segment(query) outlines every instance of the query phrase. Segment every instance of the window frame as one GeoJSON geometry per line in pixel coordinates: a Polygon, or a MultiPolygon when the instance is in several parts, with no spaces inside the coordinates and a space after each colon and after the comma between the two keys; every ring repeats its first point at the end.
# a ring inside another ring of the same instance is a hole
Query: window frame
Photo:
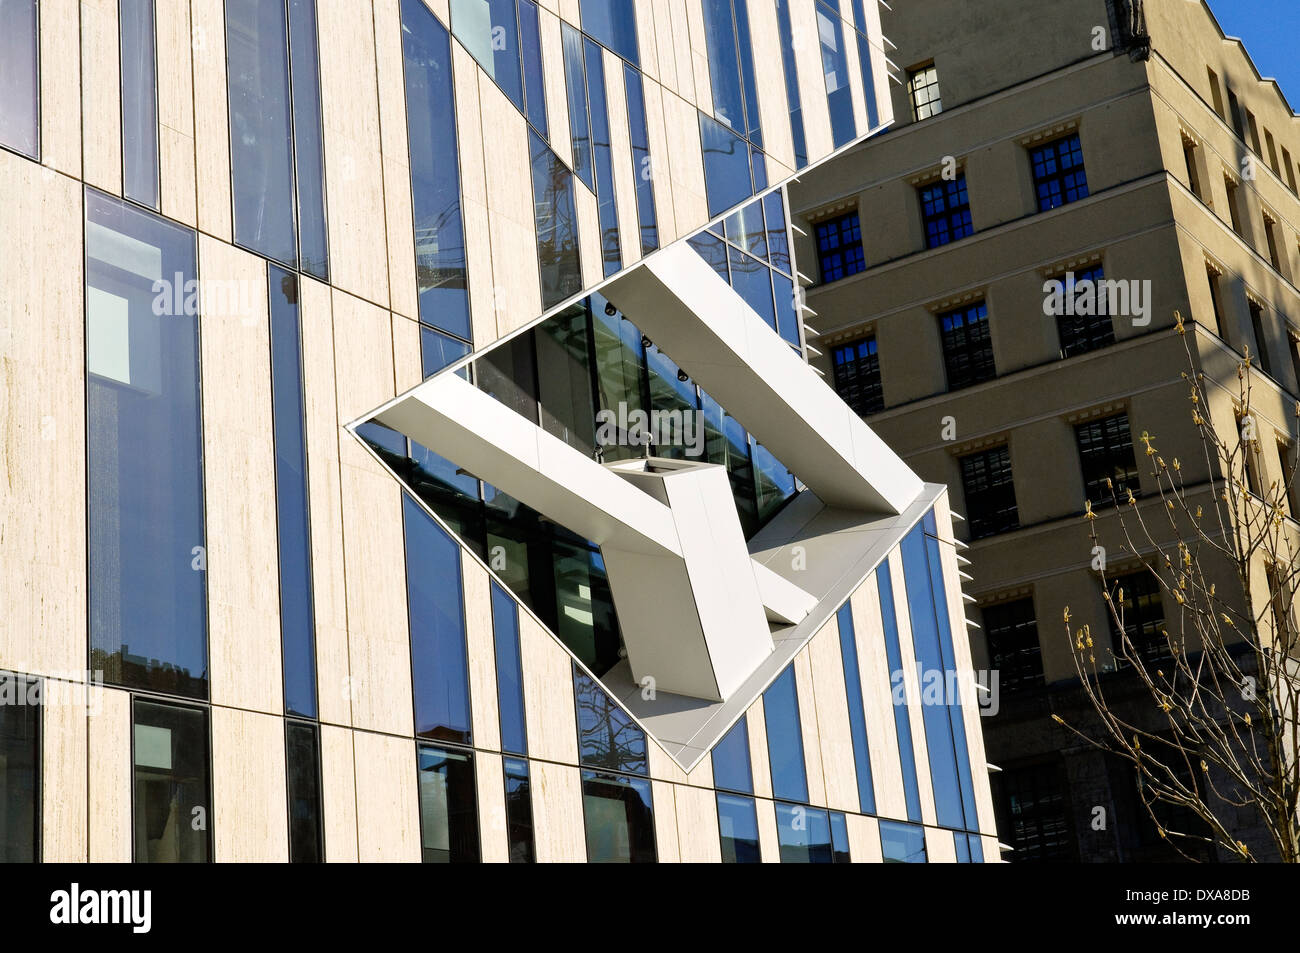
{"type": "Polygon", "coordinates": [[[1090,195],[1080,134],[1076,131],[1030,146],[1028,152],[1037,213],[1045,213],[1085,199],[1090,195]],[[1072,164],[1065,166],[1061,161],[1068,157],[1072,164]]]}

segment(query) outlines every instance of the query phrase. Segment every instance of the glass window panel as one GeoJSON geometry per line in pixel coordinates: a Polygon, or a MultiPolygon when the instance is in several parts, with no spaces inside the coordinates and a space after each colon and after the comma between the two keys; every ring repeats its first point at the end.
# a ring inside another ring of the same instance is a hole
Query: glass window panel
{"type": "Polygon", "coordinates": [[[127,198],[155,209],[159,207],[159,152],[156,90],[155,15],[154,0],[119,0],[119,24],[122,96],[123,179],[124,193],[127,198]]]}
{"type": "Polygon", "coordinates": [[[837,12],[818,1],[816,10],[822,65],[832,127],[834,147],[838,148],[851,141],[857,135],[840,18],[837,12]]]}
{"type": "Polygon", "coordinates": [[[589,40],[584,40],[592,142],[603,266],[603,274],[607,277],[618,271],[622,264],[612,159],[612,154],[603,57],[599,46],[589,40]]]}
{"type": "Polygon", "coordinates": [[[788,804],[777,802],[776,809],[780,857],[782,863],[826,864],[835,862],[828,813],[824,810],[801,805],[788,804]]]}
{"type": "Polygon", "coordinates": [[[567,23],[561,22],[562,44],[568,100],[570,129],[573,154],[573,173],[594,192],[596,188],[594,175],[591,136],[587,97],[586,70],[582,35],[567,23]]]}
{"type": "Polygon", "coordinates": [[[529,767],[526,761],[507,758],[504,763],[505,801],[509,863],[531,863],[535,861],[533,825],[531,803],[531,785],[529,767]]]}
{"type": "Polygon", "coordinates": [[[788,110],[790,116],[796,168],[801,169],[808,164],[808,159],[805,130],[802,115],[802,101],[799,90],[796,56],[790,9],[790,0],[776,0],[778,23],[778,31],[780,36],[783,70],[785,77],[788,110]]]}
{"type": "Polygon", "coordinates": [[[226,38],[228,69],[232,179],[234,194],[234,233],[236,243],[277,261],[296,267],[295,173],[293,163],[293,139],[290,97],[286,10],[284,4],[257,0],[226,0],[226,38]]]}
{"type": "Polygon", "coordinates": [[[749,161],[749,150],[744,140],[712,117],[699,113],[699,120],[705,171],[708,214],[713,217],[742,202],[753,194],[749,161]]]}
{"type": "Polygon", "coordinates": [[[957,863],[971,863],[968,835],[960,832],[953,832],[954,844],[957,863]]]}
{"type": "Polygon", "coordinates": [[[586,305],[579,303],[539,325],[536,339],[537,351],[538,389],[541,407],[542,428],[588,455],[593,452],[595,444],[595,408],[593,403],[589,316],[586,305]]]}
{"type": "Polygon", "coordinates": [[[536,370],[534,363],[534,331],[513,338],[493,348],[475,363],[475,379],[479,388],[535,424],[539,422],[537,397],[536,370]]]}
{"type": "Polygon", "coordinates": [[[294,863],[318,863],[324,860],[318,728],[314,724],[286,721],[287,779],[289,806],[289,827],[290,861],[294,863]]]}
{"type": "Polygon", "coordinates": [[[138,863],[206,862],[211,859],[210,828],[213,817],[210,800],[208,711],[135,699],[133,725],[134,803],[134,860],[138,863]]]}
{"type": "Polygon", "coordinates": [[[701,411],[704,423],[707,462],[726,466],[743,531],[748,539],[759,528],[756,493],[749,435],[742,426],[705,392],[701,392],[701,411]]]}
{"type": "Polygon", "coordinates": [[[880,821],[880,832],[884,862],[926,863],[925,833],[922,827],[913,825],[886,821],[880,821]]]}
{"type": "Polygon", "coordinates": [[[729,248],[722,239],[709,232],[702,232],[688,239],[688,243],[715,271],[724,281],[730,284],[730,276],[728,264],[728,254],[729,248]]]}
{"type": "Polygon", "coordinates": [[[635,12],[635,0],[581,0],[580,8],[582,29],[606,47],[634,65],[639,65],[639,54],[635,12]]]}
{"type": "Polygon", "coordinates": [[[319,80],[316,0],[289,0],[288,8],[291,52],[290,57],[295,162],[299,223],[299,267],[304,271],[323,280],[328,278],[328,245],[325,210],[323,132],[319,80]]]}
{"type": "Polygon", "coordinates": [[[732,287],[770,328],[776,331],[776,316],[773,301],[771,272],[765,264],[733,247],[729,249],[729,259],[732,287]]]}
{"type": "Polygon", "coordinates": [[[771,275],[777,311],[778,332],[784,340],[798,351],[802,350],[801,328],[794,284],[791,278],[774,271],[771,275]]]}
{"type": "Polygon", "coordinates": [[[38,75],[37,0],[0,0],[0,21],[7,25],[0,35],[0,144],[34,158],[38,156],[39,136],[39,79],[38,75]]]}
{"type": "Polygon", "coordinates": [[[314,622],[303,387],[297,276],[272,265],[268,268],[274,443],[276,459],[276,493],[281,621],[286,713],[316,718],[314,622]]]}
{"type": "Polygon", "coordinates": [[[752,793],[752,773],[748,738],[747,719],[744,715],[713,748],[711,757],[714,783],[715,788],[752,793]]]}
{"type": "Polygon", "coordinates": [[[969,834],[967,837],[972,863],[984,864],[984,858],[982,842],[982,838],[977,834],[969,834]]]}
{"type": "Polygon", "coordinates": [[[761,859],[755,801],[751,798],[717,793],[717,803],[722,859],[723,863],[760,863],[761,859]]]}
{"type": "Polygon", "coordinates": [[[460,557],[459,547],[410,496],[403,496],[412,668],[417,736],[469,744],[471,735],[460,557]]]}
{"type": "Polygon", "coordinates": [[[795,674],[792,666],[788,666],[763,694],[764,709],[774,796],[785,800],[807,802],[808,794],[795,674]]]}
{"type": "Polygon", "coordinates": [[[758,515],[760,523],[764,523],[780,509],[796,492],[795,480],[788,468],[783,465],[767,448],[751,439],[751,451],[754,464],[758,515]]]}
{"type": "Polygon", "coordinates": [[[731,0],[702,0],[703,12],[713,104],[713,113],[715,117],[740,135],[746,134],[745,110],[736,40],[736,31],[731,0]]]}
{"type": "Polygon", "coordinates": [[[521,54],[525,92],[527,119],[544,138],[549,136],[545,94],[542,49],[540,36],[538,7],[532,0],[519,0],[518,5],[521,42],[521,54]]]}
{"type": "Polygon", "coordinates": [[[847,863],[851,862],[846,818],[844,814],[839,812],[830,812],[830,822],[832,849],[834,863],[847,863]]]}
{"type": "Polygon", "coordinates": [[[502,751],[520,754],[527,754],[527,744],[518,625],[518,608],[513,598],[495,582],[491,585],[491,596],[502,751]]]}
{"type": "MultiPolygon", "coordinates": [[[[0,693],[6,700],[0,707],[0,863],[32,863],[39,858],[40,830],[40,739],[41,708],[39,702],[40,682],[6,672],[0,674],[0,693]]],[[[0,16],[7,12],[0,3],[0,16]]]]}
{"type": "Polygon", "coordinates": [[[195,239],[192,232],[88,188],[86,192],[86,305],[87,427],[91,669],[103,670],[106,682],[198,697],[207,697],[206,582],[195,239]]]}
{"type": "Polygon", "coordinates": [[[538,135],[529,133],[534,206],[543,308],[550,308],[580,291],[582,287],[574,182],[573,175],[538,135]]]}
{"type": "Polygon", "coordinates": [[[469,354],[473,348],[464,341],[424,325],[420,327],[422,374],[426,379],[469,354]]]}
{"type": "Polygon", "coordinates": [[[657,860],[652,812],[651,789],[649,780],[588,770],[583,770],[582,780],[587,852],[587,861],[595,863],[653,863],[657,860]]]}
{"type": "Polygon", "coordinates": [[[625,66],[624,75],[634,179],[636,183],[636,196],[642,255],[647,255],[659,246],[647,122],[641,73],[631,66],[625,66]]]}
{"type": "MultiPolygon", "coordinates": [[[[751,143],[760,149],[763,145],[753,52],[748,13],[748,0],[733,0],[736,29],[735,33],[738,52],[745,107],[745,122],[740,130],[751,143]]],[[[766,180],[760,185],[756,180],[756,189],[766,188],[766,180]]]]}
{"type": "Polygon", "coordinates": [[[763,201],[767,231],[767,244],[771,265],[790,275],[792,270],[783,195],[782,191],[778,189],[765,196],[763,201]]]}
{"type": "Polygon", "coordinates": [[[645,735],[628,714],[605,693],[596,682],[575,666],[574,681],[579,740],[579,759],[582,764],[626,773],[647,774],[647,743],[645,735]]]}
{"type": "Polygon", "coordinates": [[[921,820],[919,788],[910,722],[909,705],[901,688],[904,675],[891,574],[888,562],[882,562],[877,570],[877,585],[881,606],[886,652],[890,675],[891,693],[894,708],[896,737],[899,748],[908,819],[917,822],[921,820]]]}
{"type": "Polygon", "coordinates": [[[460,188],[449,35],[422,0],[402,0],[403,41],[419,311],[420,321],[472,341],[467,288],[465,246],[460,204],[460,188]]]}
{"type": "Polygon", "coordinates": [[[859,668],[858,650],[851,606],[848,602],[836,613],[840,640],[841,655],[847,695],[850,725],[861,813],[876,814],[874,790],[867,734],[864,700],[859,668]]]}
{"type": "Polygon", "coordinates": [[[724,221],[724,233],[727,240],[757,258],[767,261],[767,234],[764,222],[762,200],[755,200],[728,216],[724,221]]]}
{"type": "Polygon", "coordinates": [[[516,0],[451,0],[450,13],[453,33],[465,48],[521,112],[525,109],[522,77],[516,0]]]}
{"type": "Polygon", "coordinates": [[[418,769],[423,862],[428,863],[477,863],[480,855],[473,754],[421,745],[418,754],[418,769]]]}

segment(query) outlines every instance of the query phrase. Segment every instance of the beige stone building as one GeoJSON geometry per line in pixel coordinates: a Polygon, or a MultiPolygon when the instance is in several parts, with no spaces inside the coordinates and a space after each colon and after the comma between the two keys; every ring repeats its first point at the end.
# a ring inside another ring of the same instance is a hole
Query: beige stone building
{"type": "MultiPolygon", "coordinates": [[[[1150,433],[1165,457],[1181,457],[1188,485],[1203,488],[1209,474],[1190,415],[1184,343],[1173,328],[1175,311],[1196,323],[1188,335],[1196,363],[1210,377],[1211,415],[1223,433],[1235,431],[1236,363],[1248,348],[1262,373],[1252,395],[1261,435],[1255,477],[1264,486],[1285,476],[1297,453],[1294,406],[1300,390],[1300,123],[1277,84],[1260,76],[1242,43],[1225,35],[1203,0],[1129,2],[913,0],[887,15],[895,126],[792,187],[799,262],[820,261],[820,270],[804,269],[817,367],[923,478],[949,485],[968,549],[975,666],[1000,671],[1000,714],[985,721],[1002,839],[1028,859],[1135,860],[1159,855],[1158,842],[1137,801],[1131,771],[1115,767],[1049,722],[1050,712],[1077,714],[1076,675],[1062,620],[1064,609],[1093,628],[1105,657],[1110,626],[1092,563],[1084,505],[1109,499],[1105,477],[1133,489],[1148,517],[1159,504],[1140,436],[1150,433]],[[1070,277],[1074,313],[1052,314],[1047,283],[1070,277]],[[1112,282],[1108,314],[1089,307],[1084,291],[1101,280],[1112,282]],[[1110,820],[1097,830],[1097,808],[1110,820]]],[[[1113,517],[1098,522],[1112,541],[1109,570],[1127,582],[1133,631],[1156,634],[1165,614],[1149,577],[1129,576],[1113,517]]]]}

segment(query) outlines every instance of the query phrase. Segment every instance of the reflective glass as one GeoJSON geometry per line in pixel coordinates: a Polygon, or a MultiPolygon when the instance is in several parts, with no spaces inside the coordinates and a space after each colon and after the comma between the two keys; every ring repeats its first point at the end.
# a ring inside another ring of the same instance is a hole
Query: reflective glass
{"type": "Polygon", "coordinates": [[[879,822],[883,858],[884,862],[926,863],[925,831],[921,826],[885,821],[879,822]]]}
{"type": "Polygon", "coordinates": [[[616,771],[643,775],[647,773],[647,743],[645,735],[628,714],[605,693],[596,682],[575,666],[574,671],[575,696],[579,739],[579,759],[582,764],[616,771]]]}
{"type": "Polygon", "coordinates": [[[611,143],[603,57],[599,46],[588,39],[584,43],[587,66],[588,97],[598,207],[598,216],[604,275],[608,277],[618,271],[622,264],[614,180],[611,143]]]}
{"type": "Polygon", "coordinates": [[[699,120],[705,170],[705,181],[709,216],[713,217],[740,203],[753,194],[749,161],[749,150],[744,140],[712,117],[699,113],[699,120]]]}
{"type": "Polygon", "coordinates": [[[765,719],[774,797],[799,802],[808,801],[808,794],[795,674],[792,666],[788,666],[766,691],[763,696],[765,719]]]}
{"type": "Polygon", "coordinates": [[[638,70],[630,66],[624,66],[624,76],[634,177],[636,182],[636,195],[642,255],[648,254],[659,247],[653,183],[642,77],[638,70]]]}
{"type": "Polygon", "coordinates": [[[636,27],[635,0],[581,0],[580,8],[582,29],[607,48],[635,65],[639,65],[639,53],[636,27]]]}
{"type": "Polygon", "coordinates": [[[428,863],[474,863],[480,860],[479,838],[473,757],[471,753],[420,745],[418,752],[418,771],[423,862],[428,863]]]}
{"type": "Polygon", "coordinates": [[[325,209],[323,134],[319,79],[316,0],[289,0],[290,59],[295,162],[299,224],[299,268],[324,281],[328,276],[328,248],[325,209]]]}
{"type": "Polygon", "coordinates": [[[656,854],[650,782],[644,779],[587,770],[582,771],[583,801],[588,863],[654,863],[657,858],[656,854]]]}
{"type": "Polygon", "coordinates": [[[715,746],[711,753],[714,786],[720,789],[753,793],[751,764],[748,737],[747,720],[744,715],[715,746]]]}
{"type": "Polygon", "coordinates": [[[134,861],[140,863],[208,862],[211,858],[210,831],[213,815],[210,797],[208,712],[199,709],[149,702],[136,698],[133,711],[134,819],[134,861]]]}
{"type": "Polygon", "coordinates": [[[582,283],[573,175],[540,137],[530,131],[529,135],[534,205],[543,307],[550,308],[581,290],[582,283]]]}
{"type": "Polygon", "coordinates": [[[491,595],[499,714],[502,751],[526,755],[527,743],[518,626],[518,608],[513,598],[494,581],[491,587],[491,595]]]}
{"type": "Polygon", "coordinates": [[[887,658],[890,675],[891,695],[894,707],[896,736],[899,749],[908,819],[917,822],[921,822],[920,796],[910,722],[909,706],[902,688],[904,674],[890,567],[887,561],[881,563],[877,570],[877,587],[880,600],[887,658]]]}
{"type": "Polygon", "coordinates": [[[290,863],[318,863],[324,860],[318,728],[313,724],[286,720],[287,781],[289,805],[289,837],[290,863]]]}
{"type": "Polygon", "coordinates": [[[522,61],[527,117],[534,128],[544,137],[549,136],[545,94],[543,63],[538,8],[532,0],[518,0],[522,61]]]}
{"type": "Polygon", "coordinates": [[[764,263],[733,247],[728,249],[732,287],[770,328],[776,331],[777,325],[773,300],[772,273],[764,263]]]}
{"type": "Polygon", "coordinates": [[[852,140],[857,134],[853,110],[852,97],[848,74],[847,59],[843,44],[842,25],[838,13],[818,0],[816,11],[823,72],[831,120],[834,146],[838,148],[852,140]]]}
{"type": "Polygon", "coordinates": [[[573,172],[595,193],[596,187],[593,164],[590,120],[588,110],[585,61],[582,34],[568,24],[561,22],[563,59],[568,98],[570,130],[573,153],[573,172]]]}
{"type": "Polygon", "coordinates": [[[760,863],[761,859],[755,801],[751,798],[717,793],[717,803],[722,859],[723,863],[760,863]]]}
{"type": "Polygon", "coordinates": [[[122,103],[123,185],[125,197],[157,210],[159,204],[159,153],[156,87],[155,16],[154,0],[119,0],[119,24],[122,103]]]}
{"type": "Polygon", "coordinates": [[[524,111],[524,102],[516,0],[451,0],[450,10],[453,33],[484,70],[520,110],[524,111]]]}
{"type": "Polygon", "coordinates": [[[506,818],[508,841],[509,863],[534,863],[535,855],[531,800],[531,783],[528,763],[523,760],[506,758],[503,763],[504,769],[506,818]]]}
{"type": "Polygon", "coordinates": [[[851,605],[847,603],[837,612],[837,620],[849,715],[860,808],[861,813],[876,814],[870,757],[868,745],[863,691],[861,683],[857,645],[851,605]]]}
{"type": "Polygon", "coordinates": [[[463,341],[422,324],[420,329],[421,347],[422,375],[426,379],[439,371],[469,354],[472,346],[463,341]]]}
{"type": "MultiPolygon", "coordinates": [[[[40,826],[40,739],[41,707],[39,703],[40,682],[6,672],[0,674],[0,695],[6,699],[0,706],[0,863],[31,863],[39,858],[40,826]]],[[[0,4],[0,16],[6,11],[0,4]]]]}
{"type": "Polygon", "coordinates": [[[850,852],[846,819],[844,814],[839,812],[830,812],[830,823],[833,859],[833,863],[850,863],[850,852]]]}
{"type": "Polygon", "coordinates": [[[0,144],[34,158],[38,156],[39,136],[39,79],[38,75],[37,0],[0,0],[0,21],[6,25],[0,33],[0,144]]]}
{"type": "Polygon", "coordinates": [[[776,812],[781,863],[829,864],[834,862],[830,823],[827,811],[802,805],[796,805],[776,802],[776,812]]]}
{"type": "Polygon", "coordinates": [[[790,0],[776,0],[776,4],[783,68],[785,78],[788,108],[790,117],[796,168],[801,169],[808,164],[806,137],[802,114],[802,102],[799,91],[796,58],[790,8],[790,0]]]}

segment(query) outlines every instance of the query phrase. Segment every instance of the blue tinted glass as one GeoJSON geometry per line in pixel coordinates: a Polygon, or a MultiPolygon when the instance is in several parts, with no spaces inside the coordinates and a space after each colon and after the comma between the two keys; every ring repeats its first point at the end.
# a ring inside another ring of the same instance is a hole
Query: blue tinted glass
{"type": "Polygon", "coordinates": [[[403,496],[410,634],[416,729],[417,736],[469,744],[471,731],[459,547],[410,496],[403,496]]]}
{"type": "Polygon", "coordinates": [[[153,0],[119,0],[122,95],[123,186],[126,197],[152,208],[159,206],[159,173],[158,122],[156,98],[155,13],[153,0]]]}
{"type": "Polygon", "coordinates": [[[491,588],[498,701],[502,751],[520,754],[527,754],[527,742],[518,627],[518,608],[513,598],[494,581],[491,588]]]}
{"type": "MultiPolygon", "coordinates": [[[[905,537],[901,546],[904,565],[904,577],[914,644],[923,687],[929,680],[944,679],[946,671],[943,662],[926,558],[923,529],[919,525],[905,537]]],[[[947,707],[941,704],[922,704],[922,712],[938,821],[942,827],[963,828],[963,807],[957,772],[953,735],[947,707]]]]}
{"type": "Polygon", "coordinates": [[[427,326],[421,326],[421,345],[422,375],[426,379],[446,367],[470,353],[471,347],[466,343],[427,326]]]}
{"type": "Polygon", "coordinates": [[[884,862],[926,863],[925,833],[922,827],[901,823],[880,821],[880,832],[884,862]]]}
{"type": "Polygon", "coordinates": [[[796,168],[801,169],[808,164],[808,160],[805,131],[802,116],[802,101],[799,93],[796,61],[789,0],[776,0],[777,13],[787,97],[787,105],[790,116],[796,168]]]}
{"type": "Polygon", "coordinates": [[[732,287],[771,329],[776,330],[776,317],[774,308],[771,272],[765,264],[735,248],[728,248],[732,287]]]}
{"type": "Polygon", "coordinates": [[[888,562],[882,562],[877,570],[877,580],[890,676],[891,694],[894,706],[896,735],[900,753],[908,820],[921,822],[920,799],[910,721],[909,708],[903,688],[903,667],[891,576],[888,562]]]}
{"type": "Polygon", "coordinates": [[[624,75],[634,178],[636,182],[636,195],[642,254],[648,254],[659,247],[650,154],[642,77],[639,71],[630,66],[625,66],[624,75]]]}
{"type": "Polygon", "coordinates": [[[531,798],[531,785],[528,761],[506,758],[504,762],[505,802],[509,857],[510,863],[532,863],[535,859],[531,798]]]}
{"type": "Polygon", "coordinates": [[[879,125],[879,112],[872,63],[872,47],[865,36],[857,34],[858,57],[863,78],[863,83],[869,128],[873,129],[879,125]]]}
{"type": "Polygon", "coordinates": [[[207,697],[206,572],[195,239],[193,232],[94,191],[86,189],[86,328],[88,493],[91,669],[103,669],[106,682],[200,697],[207,697]]]}
{"type": "Polygon", "coordinates": [[[763,216],[763,204],[761,200],[755,200],[728,216],[723,223],[725,239],[758,258],[767,260],[767,236],[763,216]]]}
{"type": "Polygon", "coordinates": [[[598,206],[598,214],[603,263],[603,274],[607,277],[619,270],[622,264],[615,193],[603,58],[600,47],[587,39],[584,43],[586,53],[588,92],[598,206]]]}
{"type": "Polygon", "coordinates": [[[717,744],[712,751],[712,765],[714,784],[715,788],[752,793],[752,773],[746,716],[742,717],[717,744]]]}
{"type": "Polygon", "coordinates": [[[971,862],[976,863],[984,863],[984,857],[981,837],[977,834],[969,834],[968,839],[969,850],[971,857],[971,862]]]}
{"type": "Polygon", "coordinates": [[[757,147],[750,147],[750,162],[754,193],[758,193],[767,188],[768,184],[765,156],[757,147]]]}
{"type": "Polygon", "coordinates": [[[579,755],[581,764],[641,775],[647,774],[647,746],[645,734],[624,710],[619,706],[598,686],[596,682],[575,666],[574,680],[579,738],[579,755]]]}
{"type": "Polygon", "coordinates": [[[281,622],[286,713],[316,718],[315,654],[309,516],[298,291],[296,276],[273,265],[268,267],[274,443],[276,460],[276,497],[279,557],[281,622]]]}
{"type": "Polygon", "coordinates": [[[953,832],[954,843],[957,863],[971,863],[968,835],[962,832],[953,832]]]}
{"type": "Polygon", "coordinates": [[[876,814],[864,705],[854,624],[850,604],[846,603],[837,614],[840,643],[848,705],[861,813],[876,814]]]}
{"type": "Polygon", "coordinates": [[[450,9],[452,30],[459,41],[520,111],[524,111],[524,101],[516,5],[515,0],[451,0],[450,9]]]}
{"type": "Polygon", "coordinates": [[[536,4],[530,0],[518,0],[521,43],[521,55],[525,88],[526,114],[533,127],[545,138],[549,135],[545,95],[542,52],[539,28],[539,16],[536,4]]]}
{"type": "Polygon", "coordinates": [[[777,802],[776,810],[781,863],[834,863],[830,824],[827,811],[802,805],[794,805],[777,802]]]}
{"type": "Polygon", "coordinates": [[[655,840],[650,782],[644,779],[584,770],[582,776],[584,818],[586,831],[587,861],[595,863],[652,863],[656,861],[655,840]]]}
{"type": "Polygon", "coordinates": [[[744,102],[736,42],[736,32],[731,0],[702,0],[714,115],[738,134],[745,135],[746,129],[744,102]]]}
{"type": "Polygon", "coordinates": [[[418,750],[418,770],[422,843],[422,858],[425,863],[474,863],[480,860],[475,774],[472,754],[421,745],[418,750]]]}
{"type": "Polygon", "coordinates": [[[752,194],[748,147],[744,140],[711,117],[700,112],[699,119],[705,170],[705,181],[709,216],[714,217],[742,202],[752,194]]]}
{"type": "Polygon", "coordinates": [[[761,444],[754,442],[752,446],[752,458],[754,462],[758,511],[761,520],[766,520],[794,495],[795,489],[794,477],[786,466],[761,444]]]}
{"type": "Polygon", "coordinates": [[[639,56],[634,0],[581,0],[580,8],[582,29],[609,49],[635,65],[639,65],[639,56]]]}
{"type": "Polygon", "coordinates": [[[822,4],[819,0],[816,11],[825,85],[830,113],[834,145],[837,149],[852,140],[856,135],[855,121],[840,19],[836,12],[822,4]]]}
{"type": "Polygon", "coordinates": [[[835,863],[850,863],[850,851],[846,818],[844,814],[839,812],[830,812],[830,822],[833,857],[835,863]]]}
{"type": "Polygon", "coordinates": [[[403,44],[420,321],[472,341],[467,287],[465,249],[460,204],[460,191],[449,35],[421,0],[402,0],[403,44]]]}
{"type": "MultiPolygon", "coordinates": [[[[736,28],[736,38],[746,111],[746,121],[741,131],[756,146],[761,148],[763,144],[759,110],[759,101],[756,86],[756,78],[752,44],[748,14],[748,0],[734,0],[734,9],[736,28]]],[[[758,189],[766,186],[765,181],[762,186],[755,185],[758,189]]]]}
{"type": "Polygon", "coordinates": [[[543,306],[548,308],[581,291],[582,284],[573,176],[539,136],[530,132],[530,148],[534,204],[543,306]]]}
{"type": "Polygon", "coordinates": [[[763,200],[767,233],[767,244],[769,252],[769,259],[773,266],[790,275],[791,271],[790,253],[782,193],[779,189],[765,196],[763,200]]]}
{"type": "Polygon", "coordinates": [[[316,0],[288,0],[295,167],[297,176],[299,227],[299,267],[304,271],[323,280],[328,277],[328,250],[325,207],[323,138],[319,81],[316,0]]]}
{"type": "Polygon", "coordinates": [[[796,348],[801,348],[800,324],[798,311],[796,307],[795,290],[793,280],[777,272],[772,272],[773,287],[777,310],[778,331],[783,339],[796,348]]]}
{"type": "Polygon", "coordinates": [[[287,24],[284,4],[254,0],[226,0],[226,15],[232,178],[234,193],[234,234],[236,243],[289,266],[296,266],[295,183],[290,103],[287,24]]]}
{"type": "Polygon", "coordinates": [[[717,793],[717,803],[722,861],[726,863],[760,863],[761,858],[755,801],[751,798],[717,793]]]}
{"type": "Polygon", "coordinates": [[[573,154],[573,171],[592,191],[596,190],[594,175],[591,138],[587,99],[586,78],[582,35],[567,23],[562,23],[562,45],[564,57],[564,70],[568,95],[570,129],[573,154]]]}
{"type": "Polygon", "coordinates": [[[39,136],[38,109],[39,96],[37,26],[37,0],[0,0],[0,21],[6,25],[0,33],[0,144],[34,158],[38,155],[39,136]]]}
{"type": "Polygon", "coordinates": [[[730,283],[728,260],[729,249],[722,239],[708,232],[702,232],[688,239],[688,243],[715,271],[724,282],[730,283]]]}
{"type": "Polygon", "coordinates": [[[774,797],[806,803],[808,794],[795,674],[792,666],[788,666],[764,693],[764,710],[774,797]]]}

